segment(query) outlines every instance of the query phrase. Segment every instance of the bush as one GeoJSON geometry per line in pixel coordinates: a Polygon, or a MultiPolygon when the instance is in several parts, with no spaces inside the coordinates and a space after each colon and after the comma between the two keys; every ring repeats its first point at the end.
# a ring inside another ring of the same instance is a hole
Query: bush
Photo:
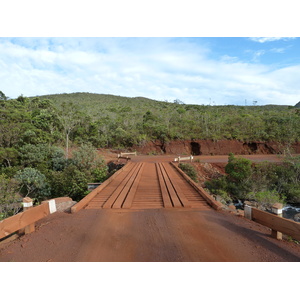
{"type": "Polygon", "coordinates": [[[33,168],[25,168],[25,169],[18,171],[14,178],[19,184],[20,188],[20,192],[24,198],[28,196],[35,199],[40,200],[46,199],[50,194],[50,188],[46,180],[46,178],[44,174],[43,174],[39,171],[33,168]]]}
{"type": "Polygon", "coordinates": [[[0,220],[8,217],[17,213],[21,207],[21,199],[22,199],[18,194],[18,185],[16,181],[7,177],[6,175],[0,174],[0,220]]]}
{"type": "Polygon", "coordinates": [[[51,186],[51,197],[55,198],[56,197],[70,196],[73,200],[78,201],[82,199],[87,193],[87,184],[89,180],[85,173],[77,169],[77,167],[73,165],[70,165],[62,171],[52,171],[49,178],[51,186]]]}
{"type": "Polygon", "coordinates": [[[104,161],[102,157],[99,156],[95,148],[89,144],[82,144],[77,150],[73,152],[73,157],[72,162],[79,170],[84,172],[88,175],[92,175],[90,174],[96,169],[105,169],[107,172],[107,168],[104,161]]]}
{"type": "Polygon", "coordinates": [[[300,188],[299,184],[287,184],[284,188],[285,194],[290,203],[300,204],[300,188]]]}
{"type": "Polygon", "coordinates": [[[61,171],[66,167],[67,163],[67,159],[65,158],[65,154],[63,149],[57,147],[53,147],[53,149],[51,153],[51,166],[54,171],[61,171]]]}
{"type": "Polygon", "coordinates": [[[252,163],[250,160],[243,158],[237,158],[231,153],[229,156],[229,161],[225,168],[226,173],[230,176],[232,180],[237,182],[240,183],[250,178],[250,177],[252,173],[252,169],[251,167],[252,163]]]}
{"type": "Polygon", "coordinates": [[[205,182],[205,186],[214,194],[222,195],[220,193],[220,191],[222,191],[224,192],[228,190],[228,184],[226,178],[226,176],[222,176],[222,177],[208,181],[205,182]]]}
{"type": "Polygon", "coordinates": [[[21,165],[25,167],[37,168],[40,169],[47,168],[47,163],[49,156],[50,151],[49,150],[49,146],[44,144],[40,144],[36,145],[32,144],[25,144],[24,146],[20,147],[19,152],[21,165]]]}
{"type": "Polygon", "coordinates": [[[93,170],[92,169],[92,174],[91,174],[93,178],[92,179],[94,180],[91,180],[97,182],[101,182],[105,181],[108,175],[107,174],[107,169],[109,168],[105,167],[101,167],[103,168],[97,168],[93,170]]]}
{"type": "Polygon", "coordinates": [[[276,203],[280,203],[284,204],[285,202],[285,197],[281,196],[276,190],[272,190],[272,191],[267,190],[265,191],[261,191],[254,193],[253,192],[248,195],[250,199],[257,201],[260,204],[266,209],[269,210],[271,210],[272,205],[276,203]]]}
{"type": "Polygon", "coordinates": [[[179,163],[178,167],[193,180],[196,182],[198,182],[196,169],[195,169],[193,165],[184,163],[179,163]]]}

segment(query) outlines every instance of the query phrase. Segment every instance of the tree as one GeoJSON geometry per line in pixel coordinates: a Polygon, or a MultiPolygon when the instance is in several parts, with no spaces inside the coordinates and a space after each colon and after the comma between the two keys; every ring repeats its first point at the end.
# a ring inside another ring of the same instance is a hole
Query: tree
{"type": "Polygon", "coordinates": [[[19,184],[20,188],[20,192],[24,198],[25,197],[30,196],[31,198],[35,198],[39,200],[44,199],[48,196],[50,195],[50,189],[45,176],[39,171],[33,168],[25,168],[25,169],[18,171],[14,178],[16,179],[16,180],[19,184]]]}
{"type": "Polygon", "coordinates": [[[1,166],[1,162],[5,167],[10,167],[16,162],[18,155],[18,151],[14,148],[0,148],[0,164],[1,166]]]}
{"type": "Polygon", "coordinates": [[[185,103],[179,99],[176,99],[172,102],[175,104],[184,105],[185,103]]]}
{"type": "Polygon", "coordinates": [[[0,93],[0,100],[7,100],[10,98],[6,97],[6,96],[1,90],[0,93]]]}
{"type": "Polygon", "coordinates": [[[89,180],[94,181],[101,182],[106,179],[107,175],[108,169],[102,157],[100,157],[94,147],[89,144],[83,144],[79,149],[73,152],[73,156],[72,161],[79,171],[85,174],[89,180]]]}
{"type": "Polygon", "coordinates": [[[249,160],[241,157],[237,158],[231,153],[229,155],[228,163],[225,168],[225,172],[230,176],[232,180],[238,183],[244,182],[246,180],[250,178],[252,171],[252,167],[251,169],[252,162],[249,160]]]}
{"type": "Polygon", "coordinates": [[[37,167],[41,166],[41,168],[45,168],[47,165],[47,161],[49,160],[50,152],[49,146],[42,144],[36,144],[38,145],[30,144],[25,144],[25,145],[19,148],[20,157],[20,161],[23,166],[26,167],[39,168],[37,167]]]}
{"type": "Polygon", "coordinates": [[[66,159],[68,159],[69,145],[69,143],[70,135],[79,123],[80,119],[79,118],[79,112],[77,106],[76,106],[72,103],[69,104],[63,103],[61,107],[58,112],[58,119],[59,119],[62,126],[63,127],[66,138],[66,159]]]}
{"type": "Polygon", "coordinates": [[[78,169],[82,171],[86,171],[94,169],[100,166],[103,166],[104,162],[104,160],[100,157],[99,157],[97,152],[96,149],[89,144],[82,144],[77,150],[73,151],[73,157],[72,159],[74,164],[76,165],[78,169]]]}
{"type": "Polygon", "coordinates": [[[8,217],[17,213],[21,207],[21,199],[22,199],[18,194],[18,185],[16,181],[7,177],[6,175],[0,174],[0,220],[8,217]]]}
{"type": "Polygon", "coordinates": [[[69,162],[65,159],[64,150],[58,147],[53,147],[50,155],[51,163],[52,170],[57,171],[61,171],[67,166],[67,162],[69,162]]]}

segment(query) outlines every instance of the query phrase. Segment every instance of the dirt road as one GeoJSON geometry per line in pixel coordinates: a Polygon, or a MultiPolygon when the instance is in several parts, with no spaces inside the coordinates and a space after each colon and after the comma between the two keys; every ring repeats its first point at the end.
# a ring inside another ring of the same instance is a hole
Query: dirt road
{"type": "MultiPolygon", "coordinates": [[[[159,156],[153,155],[139,155],[137,156],[132,156],[131,159],[134,162],[138,162],[142,161],[147,162],[161,162],[165,161],[168,162],[172,161],[179,156],[173,155],[157,155],[159,156]]],[[[228,155],[215,155],[211,156],[199,155],[197,156],[193,156],[194,160],[198,160],[201,162],[206,163],[204,162],[213,163],[227,163],[228,161],[228,155]]],[[[280,162],[281,160],[280,156],[278,155],[236,155],[236,157],[243,157],[253,161],[254,162],[260,162],[264,161],[275,162],[280,162]]],[[[190,155],[182,155],[182,157],[187,157],[190,155]]]]}
{"type": "Polygon", "coordinates": [[[249,261],[300,261],[300,247],[290,242],[284,241],[278,241],[270,237],[270,230],[263,226],[236,216],[223,212],[218,212],[211,209],[206,211],[194,209],[157,209],[135,210],[118,209],[82,210],[75,214],[56,213],[44,219],[39,223],[36,231],[13,242],[0,250],[0,261],[39,262],[50,262],[54,261],[65,262],[87,261],[114,262],[125,262],[184,261],[198,262],[249,261]]]}

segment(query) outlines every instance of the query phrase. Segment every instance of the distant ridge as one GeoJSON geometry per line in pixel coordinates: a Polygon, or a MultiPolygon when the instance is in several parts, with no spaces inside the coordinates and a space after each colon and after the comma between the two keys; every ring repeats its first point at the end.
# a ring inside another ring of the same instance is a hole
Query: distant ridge
{"type": "Polygon", "coordinates": [[[73,99],[75,102],[79,100],[100,101],[137,101],[135,100],[144,101],[149,101],[162,102],[160,101],[140,96],[136,97],[129,97],[117,95],[107,94],[103,94],[84,92],[76,92],[74,93],[64,93],[56,94],[42,95],[38,95],[34,97],[29,97],[32,98],[38,97],[40,98],[56,100],[65,101],[63,100],[69,101],[73,99]]]}
{"type": "Polygon", "coordinates": [[[295,106],[295,107],[300,108],[300,100],[295,106]]]}

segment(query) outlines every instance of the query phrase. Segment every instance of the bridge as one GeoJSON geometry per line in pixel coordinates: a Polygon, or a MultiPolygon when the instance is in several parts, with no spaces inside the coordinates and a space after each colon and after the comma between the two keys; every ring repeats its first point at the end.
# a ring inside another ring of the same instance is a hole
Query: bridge
{"type": "Polygon", "coordinates": [[[206,200],[209,196],[202,190],[192,185],[184,178],[184,174],[173,165],[165,162],[158,163],[144,162],[128,162],[124,167],[107,182],[95,189],[93,192],[72,208],[72,212],[75,212],[82,208],[87,209],[125,209],[182,208],[196,208],[204,210],[210,209],[209,203],[215,202],[211,197],[210,202],[206,200]]]}
{"type": "MultiPolygon", "coordinates": [[[[300,261],[300,248],[271,237],[269,228],[241,217],[236,216],[223,211],[218,203],[201,188],[188,178],[174,163],[154,157],[144,158],[138,157],[127,162],[125,166],[72,207],[72,213],[56,212],[45,217],[49,203],[41,204],[43,218],[36,222],[36,230],[6,245],[0,247],[0,261],[104,261],[108,262],[135,261],[290,261],[300,261]]],[[[29,213],[26,218],[19,217],[19,224],[25,224],[24,220],[29,218],[29,213]]],[[[33,216],[33,210],[39,208],[31,208],[27,211],[33,216]]]]}

